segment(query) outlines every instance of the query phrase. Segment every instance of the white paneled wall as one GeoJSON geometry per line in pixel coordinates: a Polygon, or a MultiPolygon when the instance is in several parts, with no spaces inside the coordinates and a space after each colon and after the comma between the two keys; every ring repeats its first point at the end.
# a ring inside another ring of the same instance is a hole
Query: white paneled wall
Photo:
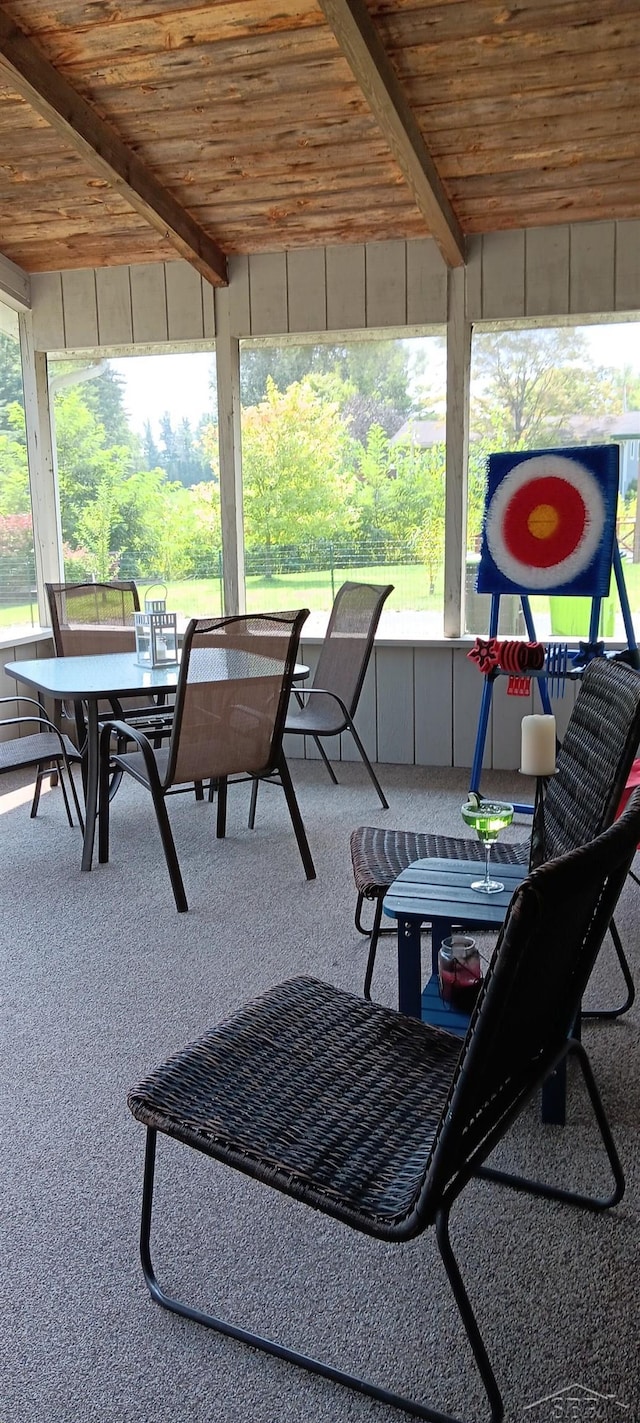
{"type": "MultiPolygon", "coordinates": [[[[20,692],[29,698],[32,694],[26,686],[19,688],[14,678],[8,676],[4,669],[6,663],[45,657],[53,655],[53,642],[49,639],[41,639],[34,641],[25,639],[14,645],[4,643],[0,649],[0,698],[11,698],[11,701],[0,706],[0,719],[20,715],[28,716],[30,712],[28,707],[18,705],[13,699],[16,693],[20,692]]],[[[17,735],[15,728],[0,729],[0,740],[11,740],[17,735]]],[[[34,727],[24,729],[24,735],[32,734],[34,727]]]]}
{"type": "MultiPolygon", "coordinates": [[[[472,765],[484,678],[475,664],[468,659],[471,642],[432,646],[392,645],[383,640],[375,645],[356,717],[356,725],[371,759],[383,763],[468,767],[472,765]]],[[[542,709],[537,691],[526,697],[507,695],[507,678],[500,678],[495,681],[483,765],[487,769],[517,770],[520,764],[521,717],[542,709]]],[[[567,682],[563,697],[554,698],[553,708],[559,733],[562,737],[580,683],[567,682]]],[[[350,735],[322,742],[331,760],[360,760],[350,735]]],[[[285,747],[288,758],[315,758],[318,754],[310,738],[288,737],[285,747]]],[[[317,661],[318,644],[302,643],[299,659],[311,668],[311,678],[317,661]]]]}
{"type": "Polygon", "coordinates": [[[488,234],[470,239],[467,275],[467,316],[473,321],[488,320],[493,321],[528,318],[561,318],[638,312],[640,308],[640,221],[604,222],[577,224],[560,224],[554,227],[488,234]]]}
{"type": "MultiPolygon", "coordinates": [[[[242,338],[298,334],[411,328],[445,324],[447,315],[447,271],[435,244],[429,239],[411,242],[399,241],[231,257],[229,261],[230,334],[242,338]]],[[[214,289],[185,261],[148,263],[137,266],[38,274],[31,278],[35,348],[57,353],[102,347],[125,349],[181,343],[209,344],[215,337],[214,289]]]]}

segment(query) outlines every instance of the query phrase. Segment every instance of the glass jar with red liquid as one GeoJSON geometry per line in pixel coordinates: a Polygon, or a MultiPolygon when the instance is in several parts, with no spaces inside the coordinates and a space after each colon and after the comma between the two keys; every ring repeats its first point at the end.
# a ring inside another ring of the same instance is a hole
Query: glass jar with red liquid
{"type": "Polygon", "coordinates": [[[482,981],[482,972],[480,956],[474,939],[462,933],[455,933],[442,940],[438,956],[438,975],[440,995],[443,1002],[453,1010],[470,1014],[475,1003],[482,981]]]}

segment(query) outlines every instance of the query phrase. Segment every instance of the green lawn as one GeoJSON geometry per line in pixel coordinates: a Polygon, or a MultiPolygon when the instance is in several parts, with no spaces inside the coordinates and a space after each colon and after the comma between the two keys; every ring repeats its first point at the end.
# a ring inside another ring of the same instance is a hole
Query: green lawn
{"type": "MultiPolygon", "coordinates": [[[[247,577],[247,608],[252,612],[289,609],[302,606],[314,611],[328,611],[338,588],[345,580],[366,581],[379,584],[389,582],[395,587],[385,607],[391,610],[438,611],[443,607],[442,574],[433,595],[429,593],[426,570],[423,565],[405,565],[364,567],[334,570],[333,585],[330,572],[306,572],[275,576],[270,579],[262,577],[247,577]]],[[[221,586],[218,578],[171,583],[167,584],[167,607],[184,617],[220,615],[221,609],[221,586]]],[[[625,579],[632,611],[640,613],[640,565],[624,562],[625,579]]],[[[24,604],[0,608],[0,627],[15,625],[31,625],[31,606],[24,604]]],[[[533,598],[532,603],[534,613],[546,604],[546,599],[533,598]]],[[[142,602],[148,584],[141,579],[138,584],[142,602]]],[[[617,605],[617,591],[613,582],[611,594],[617,605]]],[[[37,617],[35,602],[32,609],[37,617]]]]}
{"type": "MultiPolygon", "coordinates": [[[[269,579],[262,577],[247,577],[247,608],[252,612],[308,607],[312,611],[328,611],[332,604],[334,592],[347,580],[394,584],[394,592],[385,606],[398,610],[433,611],[443,607],[442,579],[434,594],[429,594],[426,571],[420,564],[383,567],[378,566],[334,570],[333,586],[330,572],[306,572],[275,576],[269,579]]],[[[218,578],[167,583],[167,608],[183,616],[215,616],[221,613],[221,584],[218,578]]],[[[31,624],[31,611],[28,603],[9,607],[0,607],[0,626],[31,624]]],[[[141,602],[150,583],[140,579],[138,585],[141,602]]]]}

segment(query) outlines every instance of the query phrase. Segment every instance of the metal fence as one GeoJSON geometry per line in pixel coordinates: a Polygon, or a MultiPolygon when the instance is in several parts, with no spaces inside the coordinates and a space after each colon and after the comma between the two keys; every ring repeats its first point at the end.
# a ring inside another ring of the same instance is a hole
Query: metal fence
{"type": "Polygon", "coordinates": [[[33,553],[25,555],[14,555],[4,554],[0,555],[0,608],[16,609],[15,621],[35,626],[38,621],[37,596],[35,573],[35,562],[33,553]]]}

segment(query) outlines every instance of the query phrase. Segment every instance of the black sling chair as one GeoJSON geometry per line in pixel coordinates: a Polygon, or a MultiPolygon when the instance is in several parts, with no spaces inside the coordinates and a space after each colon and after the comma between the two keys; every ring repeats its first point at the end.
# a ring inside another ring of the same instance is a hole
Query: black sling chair
{"type": "Polygon", "coordinates": [[[582,995],[640,837],[640,794],[637,790],[621,820],[594,841],[532,871],[514,895],[464,1042],[449,1034],[309,978],[295,978],[263,994],[157,1069],[129,1095],[130,1110],[147,1128],[141,1234],[142,1267],[153,1299],[168,1309],[417,1416],[444,1423],[450,1416],[206,1313],[168,1295],[157,1281],[150,1251],[156,1136],[160,1131],[368,1235],[390,1242],[410,1240],[433,1224],[440,1252],[487,1396],[493,1423],[504,1417],[501,1394],[450,1243],[448,1214],[473,1176],[554,1200],[603,1212],[623,1197],[624,1176],[586,1052],[572,1034],[582,995]],[[608,1198],[560,1188],[485,1165],[487,1157],[545,1079],[570,1053],[580,1066],[615,1183],[608,1198]]]}

